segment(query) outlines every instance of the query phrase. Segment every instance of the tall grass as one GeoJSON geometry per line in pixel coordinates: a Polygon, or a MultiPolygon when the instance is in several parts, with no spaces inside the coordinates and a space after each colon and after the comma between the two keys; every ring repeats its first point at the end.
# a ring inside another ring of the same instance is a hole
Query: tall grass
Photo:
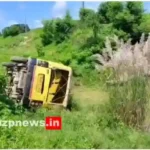
{"type": "Polygon", "coordinates": [[[149,85],[148,83],[149,79],[148,79],[150,67],[149,69],[149,59],[150,49],[149,51],[150,35],[145,41],[145,37],[143,33],[140,41],[134,45],[132,45],[130,40],[125,43],[117,37],[115,35],[115,37],[111,39],[107,38],[106,40],[105,47],[103,51],[103,54],[99,54],[93,55],[93,57],[96,61],[96,67],[105,69],[106,68],[112,68],[113,70],[113,76],[112,80],[114,84],[110,89],[110,104],[112,112],[121,120],[125,123],[130,126],[135,126],[133,127],[141,128],[143,123],[144,123],[145,117],[145,112],[147,105],[149,96],[148,95],[148,91],[149,85]],[[115,51],[111,41],[114,41],[115,45],[115,51]]]}
{"type": "Polygon", "coordinates": [[[119,84],[117,84],[110,88],[110,101],[111,109],[115,114],[120,119],[128,125],[131,126],[139,128],[141,128],[143,124],[145,117],[145,112],[148,100],[148,93],[147,89],[148,85],[147,86],[148,81],[147,79],[141,76],[135,76],[134,78],[121,85],[119,84]]]}

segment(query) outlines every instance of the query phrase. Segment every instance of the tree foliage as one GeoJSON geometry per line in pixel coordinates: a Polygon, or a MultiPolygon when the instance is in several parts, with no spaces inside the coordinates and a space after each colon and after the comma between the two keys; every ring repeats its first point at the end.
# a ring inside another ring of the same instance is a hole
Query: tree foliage
{"type": "Polygon", "coordinates": [[[53,42],[54,38],[55,27],[55,23],[54,20],[46,20],[48,21],[44,21],[43,34],[41,35],[42,43],[44,46],[45,46],[53,42]]]}
{"type": "MultiPolygon", "coordinates": [[[[80,19],[81,21],[85,20],[85,21],[88,26],[90,22],[90,27],[92,27],[93,33],[93,37],[96,39],[93,41],[98,41],[97,43],[103,47],[104,39],[108,36],[115,34],[120,38],[121,38],[126,41],[129,37],[130,39],[131,37],[133,45],[137,40],[138,42],[141,35],[144,30],[143,30],[145,23],[143,22],[148,22],[148,16],[147,19],[143,19],[144,14],[143,3],[141,2],[105,2],[101,3],[96,14],[90,12],[92,12],[92,10],[80,9],[80,19]],[[105,25],[107,27],[111,27],[111,31],[109,30],[110,28],[105,29],[105,25]],[[94,15],[88,15],[92,14],[94,15]],[[89,14],[87,15],[84,14],[89,14]]],[[[150,31],[148,27],[145,29],[147,33],[148,32],[150,31]]]]}
{"type": "Polygon", "coordinates": [[[139,29],[138,27],[142,20],[141,21],[144,12],[143,7],[143,6],[142,2],[128,2],[127,1],[126,6],[123,11],[123,12],[120,13],[116,15],[116,16],[114,20],[114,27],[118,29],[118,28],[129,34],[130,34],[130,38],[131,38],[133,43],[134,43],[139,40],[141,34],[142,34],[139,29]]]}
{"type": "Polygon", "coordinates": [[[99,16],[99,22],[102,23],[110,23],[114,21],[116,15],[122,12],[124,8],[124,4],[121,2],[104,2],[99,6],[98,11],[99,12],[97,12],[99,16]]]}
{"type": "Polygon", "coordinates": [[[144,11],[144,9],[143,2],[127,2],[126,7],[128,11],[129,11],[131,15],[134,15],[136,21],[138,24],[141,20],[140,19],[142,18],[144,11]]]}
{"type": "Polygon", "coordinates": [[[54,43],[58,44],[69,38],[70,34],[71,33],[72,33],[74,25],[74,23],[70,14],[69,11],[67,11],[65,17],[62,19],[58,18],[54,20],[53,18],[53,20],[49,20],[44,22],[43,33],[41,36],[42,40],[42,44],[45,46],[52,43],[52,42],[56,42],[54,43]]]}
{"type": "Polygon", "coordinates": [[[82,9],[80,10],[79,14],[81,22],[82,23],[85,25],[86,24],[88,26],[92,26],[93,22],[93,20],[95,17],[96,13],[91,9],[80,8],[82,9]]]}
{"type": "MultiPolygon", "coordinates": [[[[127,41],[127,39],[131,38],[133,44],[137,41],[139,41],[139,37],[141,36],[142,32],[149,32],[150,30],[146,24],[148,23],[148,16],[146,17],[144,13],[143,4],[143,2],[104,2],[99,5],[98,10],[96,13],[94,10],[85,8],[81,8],[79,14],[80,20],[76,22],[76,27],[78,28],[82,28],[84,31],[84,28],[89,28],[87,29],[92,30],[93,34],[87,41],[87,43],[83,43],[86,49],[87,47],[92,48],[93,46],[98,47],[100,49],[104,46],[104,42],[107,36],[116,35],[120,38],[121,38],[125,41],[127,41]],[[143,27],[146,26],[146,28],[143,27]]],[[[42,39],[42,42],[44,46],[54,42],[57,44],[61,43],[70,37],[70,35],[72,32],[75,25],[75,23],[70,14],[67,10],[66,15],[63,19],[58,18],[54,20],[51,20],[45,21],[43,30],[43,34],[41,35],[42,39]]]]}
{"type": "Polygon", "coordinates": [[[142,17],[141,23],[140,23],[139,27],[138,27],[140,32],[142,33],[142,32],[146,34],[148,34],[150,31],[150,14],[144,14],[142,17]]]}
{"type": "Polygon", "coordinates": [[[31,30],[30,29],[28,25],[26,24],[15,24],[8,27],[6,27],[2,30],[2,34],[4,38],[10,36],[15,36],[21,33],[27,32],[31,30]]]}
{"type": "MultiPolygon", "coordinates": [[[[43,46],[53,43],[59,44],[65,41],[68,42],[70,42],[66,40],[69,39],[73,31],[73,29],[80,29],[82,36],[84,37],[84,31],[88,31],[89,35],[84,38],[80,41],[78,46],[81,51],[81,52],[85,50],[86,51],[81,54],[87,57],[90,55],[98,52],[102,52],[105,45],[105,41],[107,37],[113,37],[114,35],[118,36],[119,39],[124,39],[122,40],[126,41],[130,38],[133,45],[135,43],[140,40],[138,39],[142,36],[140,35],[144,32],[146,36],[150,30],[149,25],[148,27],[149,21],[149,19],[150,15],[144,13],[143,4],[142,2],[104,2],[99,5],[97,12],[91,9],[83,8],[80,9],[79,16],[80,17],[78,21],[73,20],[69,12],[70,11],[67,11],[65,17],[62,19],[59,18],[51,20],[45,21],[43,30],[43,34],[41,35],[42,41],[43,46]],[[87,54],[89,55],[84,55],[87,54]]],[[[80,57],[83,58],[85,57],[80,57]]],[[[80,63],[81,65],[81,60],[80,63]]],[[[84,62],[83,60],[82,63],[84,62]]]]}

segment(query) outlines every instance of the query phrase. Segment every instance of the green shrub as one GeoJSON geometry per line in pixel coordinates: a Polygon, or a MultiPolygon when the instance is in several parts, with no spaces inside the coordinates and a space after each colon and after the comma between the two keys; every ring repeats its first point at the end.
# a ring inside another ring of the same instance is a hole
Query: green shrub
{"type": "Polygon", "coordinates": [[[45,55],[44,50],[43,52],[43,48],[41,44],[37,44],[36,47],[37,53],[39,58],[40,57],[41,57],[45,55]]]}
{"type": "Polygon", "coordinates": [[[93,19],[96,14],[94,11],[95,10],[89,9],[81,8],[80,12],[79,12],[81,24],[83,27],[91,26],[93,22],[93,19]],[[84,25],[85,26],[82,25],[83,23],[84,25]]]}
{"type": "Polygon", "coordinates": [[[0,94],[4,93],[6,84],[6,80],[4,76],[0,75],[0,94]]]}
{"type": "Polygon", "coordinates": [[[43,33],[41,36],[43,45],[45,46],[52,43],[53,42],[57,44],[59,44],[63,42],[65,40],[69,38],[70,34],[71,33],[72,33],[74,25],[74,22],[71,17],[69,12],[67,10],[66,15],[63,19],[62,19],[50,20],[44,22],[43,33]]]}
{"type": "Polygon", "coordinates": [[[43,41],[41,41],[43,45],[44,46],[45,46],[52,43],[54,39],[55,25],[55,24],[54,20],[48,20],[44,22],[43,33],[41,35],[41,40],[43,41]]]}
{"type": "Polygon", "coordinates": [[[15,36],[21,33],[27,32],[31,30],[30,29],[28,25],[24,24],[15,24],[8,27],[6,27],[2,30],[2,34],[4,38],[10,36],[15,36]]]}

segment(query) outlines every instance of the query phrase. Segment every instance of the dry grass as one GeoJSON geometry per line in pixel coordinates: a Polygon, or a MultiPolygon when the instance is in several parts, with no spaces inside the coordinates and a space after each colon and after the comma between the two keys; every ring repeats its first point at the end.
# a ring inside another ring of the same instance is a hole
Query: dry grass
{"type": "Polygon", "coordinates": [[[127,80],[138,74],[150,75],[150,36],[145,40],[146,39],[144,35],[145,34],[143,34],[139,43],[137,43],[134,45],[131,44],[130,39],[129,41],[125,43],[116,36],[113,38],[107,38],[106,40],[105,47],[103,51],[103,54],[99,54],[93,55],[94,60],[95,60],[100,63],[96,63],[96,69],[101,69],[103,65],[104,70],[106,68],[113,68],[117,74],[117,77],[121,80],[127,80]],[[112,44],[113,42],[113,46],[112,44]]]}

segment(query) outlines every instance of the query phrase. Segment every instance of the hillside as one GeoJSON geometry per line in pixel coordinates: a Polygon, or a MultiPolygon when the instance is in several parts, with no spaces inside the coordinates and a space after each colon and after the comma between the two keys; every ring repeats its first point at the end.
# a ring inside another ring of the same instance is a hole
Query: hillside
{"type": "MultiPolygon", "coordinates": [[[[84,80],[82,79],[80,80],[76,78],[73,79],[74,82],[78,82],[82,85],[78,86],[73,86],[72,92],[74,99],[75,107],[75,111],[69,113],[64,111],[63,112],[40,110],[35,114],[28,112],[19,112],[22,110],[16,110],[14,107],[5,97],[1,96],[1,102],[0,104],[2,108],[1,111],[1,118],[5,117],[16,120],[19,119],[44,119],[43,117],[48,115],[57,114],[62,114],[64,120],[63,123],[64,129],[59,133],[57,132],[43,131],[46,130],[40,127],[36,128],[31,136],[32,127],[28,127],[24,129],[12,127],[14,128],[8,130],[2,130],[3,135],[1,136],[3,143],[2,148],[6,148],[8,143],[13,148],[22,148],[20,147],[29,148],[41,148],[39,147],[52,148],[58,147],[62,148],[64,147],[74,148],[75,137],[79,135],[72,130],[76,130],[77,133],[78,126],[85,126],[83,125],[84,120],[79,120],[78,125],[75,125],[76,129],[72,129],[74,125],[73,125],[77,120],[79,116],[84,117],[84,111],[88,111],[91,106],[103,103],[103,101],[108,101],[108,94],[97,85],[93,86],[96,82],[92,76],[91,81],[87,83],[90,85],[84,84],[90,78],[88,77],[84,80]],[[25,132],[26,133],[23,140],[19,141],[19,136],[25,132]],[[39,143],[40,138],[45,138],[45,142],[42,144],[39,143]],[[28,142],[28,138],[32,138],[33,142],[32,143],[28,142]],[[13,140],[11,137],[14,136],[18,136],[13,140]],[[13,114],[14,111],[17,111],[17,114],[13,114]],[[68,127],[69,129],[70,130],[68,134],[68,127]],[[14,141],[15,140],[16,144],[14,145],[14,141]],[[32,118],[28,117],[32,115],[32,118]],[[72,143],[70,140],[72,137],[72,143]],[[49,144],[49,139],[51,141],[49,144]],[[101,97],[101,100],[98,99],[101,97]],[[53,137],[53,140],[50,138],[53,137]],[[66,137],[66,140],[63,138],[66,137]],[[59,140],[57,141],[57,137],[59,140]],[[58,141],[63,140],[60,142],[58,141]],[[80,109],[80,111],[77,110],[80,109]]],[[[14,37],[0,38],[0,43],[1,47],[0,49],[1,53],[0,58],[0,63],[9,61],[11,56],[38,57],[36,49],[36,44],[40,43],[40,35],[43,29],[36,29],[27,33],[18,35],[14,37]]],[[[79,42],[82,37],[86,38],[87,31],[85,31],[86,34],[77,31],[77,32],[73,34],[71,38],[67,41],[58,46],[53,44],[48,46],[44,47],[45,55],[42,59],[57,61],[59,62],[64,59],[71,59],[73,50],[78,51],[79,42]],[[71,44],[74,40],[74,45],[71,44]]],[[[80,148],[82,140],[86,133],[83,133],[80,138],[78,144],[80,148]]],[[[0,72],[2,76],[5,72],[4,68],[0,67],[1,71],[0,72]]],[[[90,110],[89,115],[95,115],[90,110]]],[[[86,142],[83,147],[83,149],[87,142],[86,142]]],[[[76,66],[79,67],[81,66],[76,66]]],[[[86,128],[86,124],[85,127],[86,128]]]]}
{"type": "MultiPolygon", "coordinates": [[[[55,114],[63,116],[63,131],[47,131],[41,127],[36,127],[34,130],[33,127],[15,127],[8,129],[4,127],[1,131],[1,136],[0,138],[1,148],[8,148],[8,144],[12,148],[123,148],[149,148],[149,136],[145,134],[141,133],[129,128],[122,124],[119,125],[114,119],[112,115],[108,113],[106,107],[100,105],[107,103],[108,99],[108,94],[101,85],[98,80],[97,76],[88,74],[87,78],[80,80],[81,84],[73,87],[73,103],[74,103],[72,112],[40,109],[36,114],[29,112],[18,110],[16,110],[10,102],[5,98],[1,96],[1,112],[0,110],[2,120],[4,118],[17,120],[18,119],[25,119],[30,120],[34,119],[39,120],[39,119],[43,120],[45,115],[46,116],[55,114]],[[42,142],[38,142],[42,140],[42,142]]],[[[14,55],[23,56],[28,56],[37,57],[35,44],[41,41],[39,36],[43,29],[37,29],[28,33],[19,35],[20,36],[4,38],[0,38],[1,47],[0,52],[1,50],[0,60],[1,62],[5,61],[9,61],[9,58],[14,55]]],[[[58,46],[54,45],[50,45],[44,48],[45,50],[45,58],[51,60],[60,60],[71,54],[72,49],[77,51],[78,43],[81,39],[86,38],[86,34],[81,33],[77,31],[73,34],[69,40],[65,42],[58,46]],[[74,46],[70,43],[74,40],[74,46]]],[[[74,79],[78,81],[80,81],[75,77],[74,79]]],[[[2,74],[5,72],[1,72],[2,74]]]]}
{"type": "MultiPolygon", "coordinates": [[[[41,127],[34,127],[30,126],[26,127],[16,127],[8,128],[2,127],[0,131],[0,148],[150,148],[149,130],[144,126],[149,125],[149,122],[144,123],[147,117],[148,121],[149,111],[146,110],[149,108],[149,79],[138,75],[134,72],[134,78],[123,84],[117,83],[109,86],[106,81],[113,79],[117,79],[117,69],[106,68],[102,69],[98,72],[94,67],[95,63],[90,57],[97,53],[99,57],[99,66],[102,66],[100,62],[104,56],[103,52],[112,54],[111,57],[107,58],[107,62],[113,58],[115,52],[119,52],[123,49],[126,50],[131,49],[134,44],[139,41],[143,32],[147,38],[150,31],[149,26],[145,25],[148,21],[149,15],[145,14],[142,6],[142,2],[128,2],[125,4],[121,2],[104,2],[99,8],[97,12],[89,9],[80,9],[80,21],[73,20],[67,11],[66,16],[62,19],[57,19],[45,21],[43,29],[35,29],[28,32],[13,36],[0,37],[0,63],[9,61],[11,56],[22,56],[27,57],[29,56],[59,62],[72,67],[73,71],[72,88],[72,96],[73,100],[72,111],[54,109],[52,110],[41,108],[34,112],[15,106],[7,96],[0,94],[0,118],[6,120],[44,120],[46,116],[58,115],[62,116],[63,124],[63,129],[60,131],[48,131],[41,127]],[[114,39],[114,35],[118,36],[118,40],[114,39]],[[123,44],[130,40],[130,44],[123,44]],[[113,40],[116,40],[116,45],[113,40]]],[[[0,91],[2,94],[5,76],[4,68],[0,67],[0,91]]],[[[121,73],[126,74],[127,69],[121,68],[121,73]]],[[[122,60],[119,57],[120,63],[124,65],[122,60]]],[[[114,59],[114,65],[115,66],[116,59],[114,59]]]]}
{"type": "MultiPolygon", "coordinates": [[[[84,73],[83,67],[75,63],[76,60],[73,57],[73,53],[77,54],[78,53],[83,53],[79,51],[80,44],[81,46],[80,42],[82,43],[83,38],[86,40],[90,33],[87,29],[83,32],[79,31],[75,32],[68,41],[66,41],[59,45],[53,44],[47,46],[43,48],[46,55],[40,58],[44,59],[59,62],[64,63],[68,60],[71,60],[71,65],[76,68],[74,70],[80,71],[84,77],[81,77],[79,73],[79,77],[74,77],[73,81],[78,84],[81,85],[76,88],[73,88],[73,92],[75,93],[75,99],[81,98],[82,96],[84,100],[89,99],[91,99],[89,98],[94,96],[97,102],[99,101],[99,95],[102,95],[106,100],[108,96],[104,91],[104,97],[103,95],[103,91],[99,93],[97,89],[94,93],[91,89],[93,87],[94,89],[101,87],[98,85],[94,83],[96,83],[95,76],[98,79],[96,75],[91,76],[91,81],[86,81],[90,79],[88,78],[90,77],[86,76],[86,72],[84,73]],[[84,95],[84,91],[86,93],[87,89],[89,94],[84,95]]],[[[0,59],[0,63],[9,61],[11,56],[17,56],[32,57],[39,58],[37,53],[36,46],[38,44],[42,41],[41,40],[40,36],[42,32],[42,29],[36,29],[27,33],[18,35],[19,36],[4,38],[0,38],[1,47],[0,51],[1,51],[0,59]]],[[[0,67],[1,71],[0,73],[3,75],[5,71],[3,67],[0,67]]],[[[90,100],[89,101],[89,103],[93,103],[90,100]]]]}
{"type": "MultiPolygon", "coordinates": [[[[0,50],[1,48],[0,62],[2,62],[9,61],[10,57],[10,56],[14,55],[27,57],[29,56],[33,57],[37,57],[38,56],[36,48],[36,45],[41,43],[41,41],[40,34],[42,33],[42,29],[36,29],[27,33],[21,34],[12,38],[13,37],[8,37],[6,38],[0,37],[0,50]]],[[[64,63],[71,60],[78,52],[82,54],[83,52],[80,51],[80,47],[83,42],[87,40],[87,39],[91,33],[90,30],[85,29],[85,31],[78,30],[78,31],[74,33],[70,39],[63,43],[58,45],[54,44],[53,44],[43,47],[43,51],[45,52],[45,56],[42,58],[45,59],[64,63]],[[64,54],[65,52],[65,56],[64,54]]],[[[74,63],[73,61],[72,64],[74,63]]]]}
{"type": "Polygon", "coordinates": [[[35,30],[28,32],[30,33],[25,34],[21,34],[12,38],[13,37],[8,37],[6,38],[0,37],[0,45],[1,53],[0,58],[1,56],[0,60],[1,62],[5,61],[9,61],[10,57],[11,56],[13,55],[26,56],[30,55],[34,57],[35,56],[37,56],[35,47],[35,43],[40,41],[39,36],[41,31],[42,33],[42,29],[36,29],[38,30],[33,31],[35,30]],[[22,53],[23,52],[25,53],[22,53]]]}

